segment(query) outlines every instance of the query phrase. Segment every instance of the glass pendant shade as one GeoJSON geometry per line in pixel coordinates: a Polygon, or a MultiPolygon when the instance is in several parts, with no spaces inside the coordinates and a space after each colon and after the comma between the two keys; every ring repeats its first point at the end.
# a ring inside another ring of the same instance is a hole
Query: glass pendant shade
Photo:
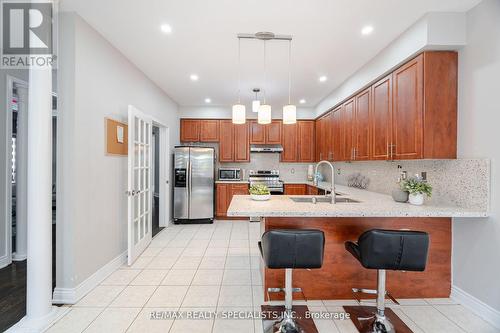
{"type": "Polygon", "coordinates": [[[269,105],[263,104],[262,106],[261,104],[258,114],[258,124],[270,124],[271,122],[271,106],[269,105]]]}
{"type": "Polygon", "coordinates": [[[296,106],[294,105],[287,105],[283,107],[283,124],[295,124],[296,122],[296,106]]]}
{"type": "Polygon", "coordinates": [[[259,111],[261,104],[259,100],[254,100],[252,103],[252,111],[255,112],[259,112],[259,111]]]}
{"type": "Polygon", "coordinates": [[[235,104],[232,108],[232,123],[235,124],[245,124],[246,120],[246,110],[245,105],[239,104],[235,104]]]}

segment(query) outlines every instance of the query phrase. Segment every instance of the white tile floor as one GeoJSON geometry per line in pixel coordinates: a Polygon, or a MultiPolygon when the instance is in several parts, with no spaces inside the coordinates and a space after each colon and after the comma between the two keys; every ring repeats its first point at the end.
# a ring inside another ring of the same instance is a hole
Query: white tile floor
{"type": "MultiPolygon", "coordinates": [[[[67,315],[50,328],[47,332],[101,332],[112,333],[116,332],[223,333],[262,333],[260,320],[196,319],[180,319],[150,320],[151,311],[245,311],[258,310],[263,300],[262,283],[259,268],[260,259],[257,244],[260,234],[259,224],[242,221],[218,221],[212,225],[195,225],[173,226],[164,230],[154,238],[150,246],[131,267],[124,266],[112,274],[79,302],[71,308],[67,315]]],[[[397,314],[415,332],[443,333],[448,332],[500,332],[484,321],[450,299],[418,299],[414,300],[401,300],[401,306],[391,306],[397,314]]],[[[350,320],[334,320],[327,319],[315,321],[320,333],[339,332],[357,332],[350,320]]],[[[355,304],[354,301],[340,300],[310,301],[308,305],[311,311],[343,311],[341,305],[355,304]]]]}

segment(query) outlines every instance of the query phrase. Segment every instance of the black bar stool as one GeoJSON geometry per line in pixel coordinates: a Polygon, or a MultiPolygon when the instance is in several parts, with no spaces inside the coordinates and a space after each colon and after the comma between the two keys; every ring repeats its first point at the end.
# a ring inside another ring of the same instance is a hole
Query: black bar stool
{"type": "Polygon", "coordinates": [[[292,317],[292,292],[301,292],[301,288],[292,288],[292,269],[316,269],[322,267],[323,261],[325,238],[324,233],[320,230],[303,229],[287,230],[282,230],[269,230],[263,234],[259,247],[264,261],[267,268],[272,269],[285,269],[285,288],[269,288],[268,292],[274,292],[283,291],[285,294],[285,310],[283,316],[270,327],[268,331],[284,333],[295,333],[304,332],[298,323],[292,317]]]}
{"type": "MultiPolygon", "coordinates": [[[[395,331],[393,323],[386,317],[385,304],[385,296],[388,295],[393,301],[397,302],[386,290],[386,270],[417,271],[424,271],[426,266],[429,243],[429,236],[426,232],[401,230],[386,230],[375,229],[364,232],[359,238],[357,243],[349,241],[345,243],[345,248],[361,263],[364,268],[377,270],[377,290],[353,288],[353,293],[365,293],[377,295],[375,316],[364,318],[359,317],[360,320],[373,320],[371,327],[371,332],[391,333],[395,331]]],[[[391,310],[391,318],[399,323],[403,323],[391,310]]]]}

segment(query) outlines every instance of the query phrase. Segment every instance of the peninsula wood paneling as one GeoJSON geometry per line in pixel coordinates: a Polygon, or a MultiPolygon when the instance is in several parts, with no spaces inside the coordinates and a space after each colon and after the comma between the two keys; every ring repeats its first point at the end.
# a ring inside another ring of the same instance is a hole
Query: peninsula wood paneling
{"type": "MultiPolygon", "coordinates": [[[[301,287],[307,300],[332,299],[353,299],[351,288],[355,287],[376,289],[377,276],[376,270],[366,269],[349,253],[345,250],[344,243],[349,240],[356,240],[365,231],[376,228],[397,230],[402,229],[409,229],[429,232],[430,238],[430,246],[426,271],[420,272],[387,271],[387,289],[395,298],[449,298],[451,290],[451,218],[304,218],[265,218],[265,230],[276,229],[319,229],[324,231],[326,239],[324,261],[323,268],[314,270],[297,269],[293,271],[294,287],[301,287]]],[[[264,269],[265,288],[284,287],[284,270],[264,269]]],[[[301,296],[298,292],[294,296],[301,296]]]]}

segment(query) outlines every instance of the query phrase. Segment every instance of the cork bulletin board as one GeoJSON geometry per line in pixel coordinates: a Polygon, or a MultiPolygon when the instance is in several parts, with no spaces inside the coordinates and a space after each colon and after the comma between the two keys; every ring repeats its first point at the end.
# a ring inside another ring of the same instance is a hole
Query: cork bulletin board
{"type": "Polygon", "coordinates": [[[105,118],[106,138],[106,155],[128,156],[128,124],[123,123],[109,118],[105,118]]]}

